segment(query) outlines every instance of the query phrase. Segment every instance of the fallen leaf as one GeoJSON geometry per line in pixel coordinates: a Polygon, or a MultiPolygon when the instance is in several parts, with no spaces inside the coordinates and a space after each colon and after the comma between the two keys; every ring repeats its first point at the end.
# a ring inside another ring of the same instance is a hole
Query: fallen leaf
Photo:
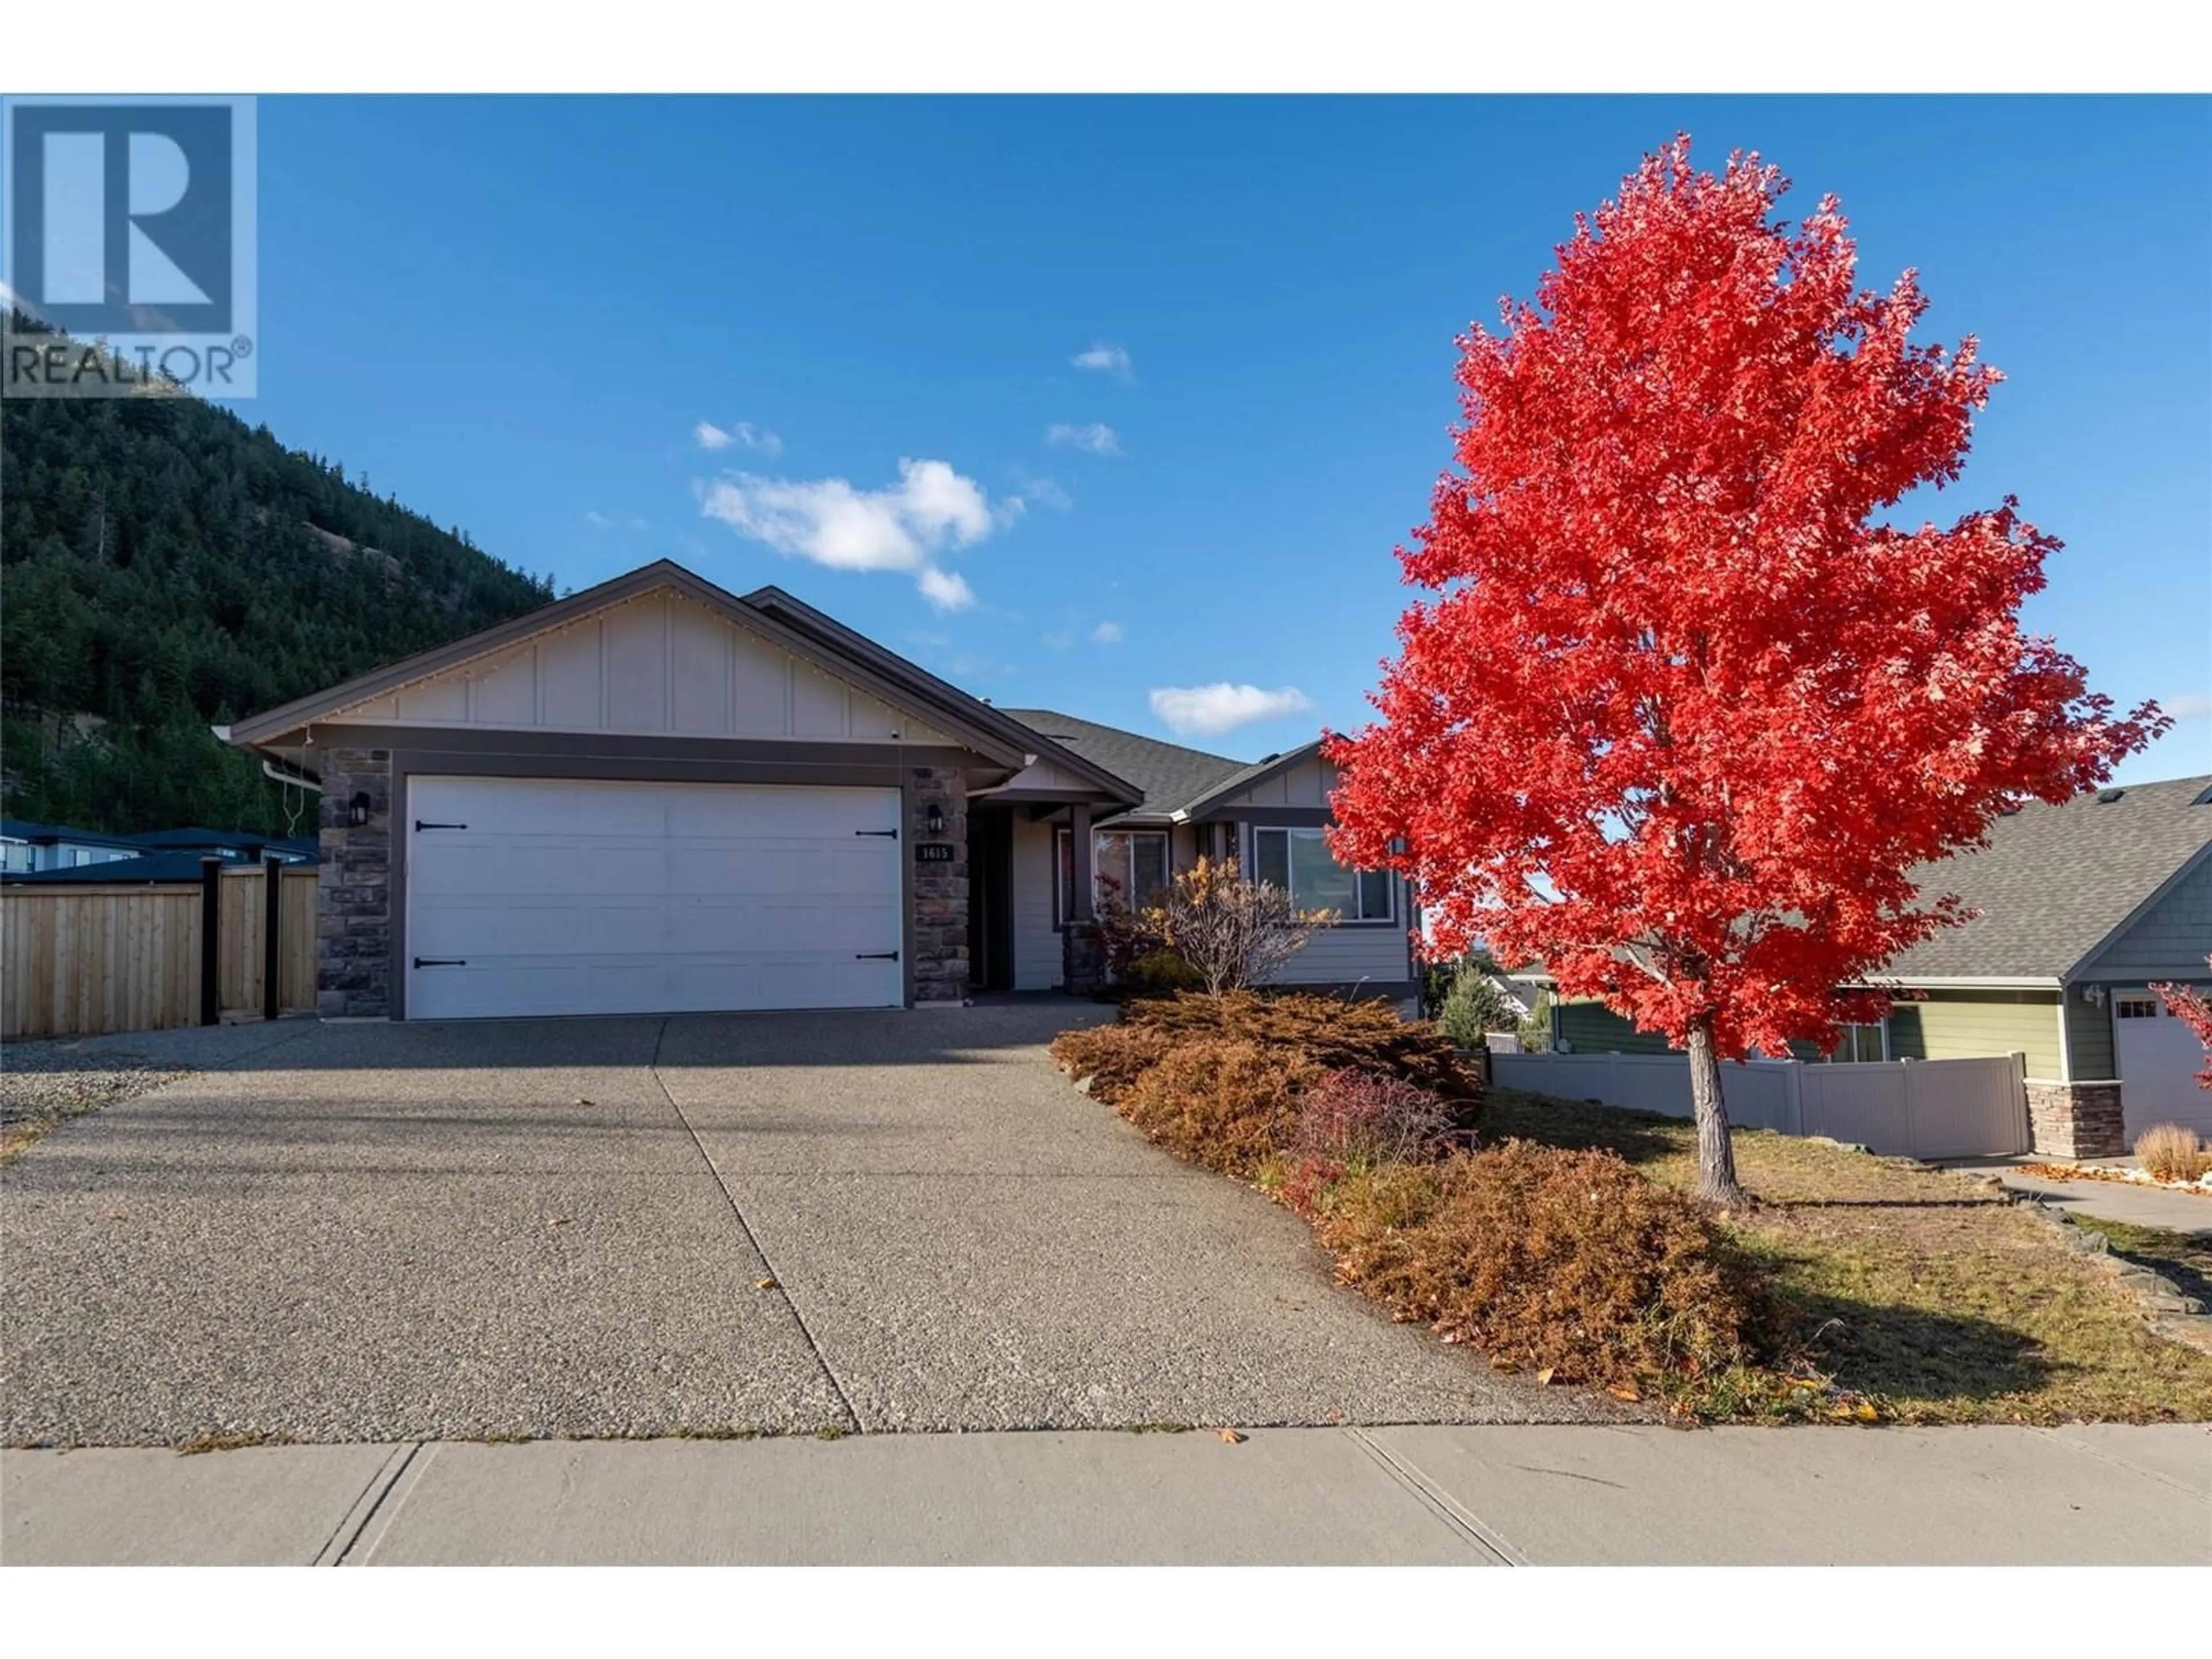
{"type": "Polygon", "coordinates": [[[1612,1396],[1625,1402],[1636,1403],[1640,1401],[1640,1393],[1635,1388],[1626,1385],[1613,1385],[1607,1390],[1612,1396]]]}
{"type": "Polygon", "coordinates": [[[1534,1380],[1539,1386],[1549,1386],[1555,1374],[1555,1367],[1547,1366],[1534,1373],[1534,1380]]]}
{"type": "Polygon", "coordinates": [[[580,1097],[577,1102],[577,1105],[586,1107],[592,1106],[595,1103],[588,1098],[580,1097]]]}
{"type": "Polygon", "coordinates": [[[1246,1440],[1248,1437],[1234,1428],[1222,1427],[1217,1431],[1218,1438],[1228,1443],[1238,1443],[1246,1440]]]}
{"type": "Polygon", "coordinates": [[[557,1216],[547,1218],[547,1224],[550,1227],[558,1227],[568,1224],[570,1219],[564,1216],[557,1216]]]}
{"type": "Polygon", "coordinates": [[[773,1277],[759,1279],[757,1282],[757,1288],[764,1291],[772,1290],[779,1288],[778,1282],[773,1277]]]}
{"type": "Polygon", "coordinates": [[[1856,1409],[1856,1414],[1861,1421],[1872,1422],[1878,1420],[1879,1412],[1870,1402],[1861,1401],[1856,1409]]]}
{"type": "Polygon", "coordinates": [[[1495,1370],[1502,1373],[1512,1373],[1517,1370],[1516,1364],[1510,1359],[1492,1358],[1492,1363],[1495,1370]]]}

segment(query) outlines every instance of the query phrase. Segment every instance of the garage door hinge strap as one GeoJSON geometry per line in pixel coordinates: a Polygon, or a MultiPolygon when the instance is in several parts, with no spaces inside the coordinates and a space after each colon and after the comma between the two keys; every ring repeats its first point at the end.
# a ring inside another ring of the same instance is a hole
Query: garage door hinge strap
{"type": "Polygon", "coordinates": [[[886,960],[896,962],[899,960],[899,953],[896,949],[890,951],[874,953],[856,953],[855,959],[865,960],[886,960]]]}
{"type": "Polygon", "coordinates": [[[413,960],[413,966],[417,969],[436,966],[466,966],[466,959],[434,958],[416,957],[413,960]]]}
{"type": "Polygon", "coordinates": [[[468,824],[461,823],[446,823],[416,820],[413,828],[417,831],[434,830],[467,830],[468,824]]]}
{"type": "Polygon", "coordinates": [[[854,831],[855,836],[892,839],[896,841],[898,836],[898,830],[895,828],[889,830],[860,830],[854,831]]]}

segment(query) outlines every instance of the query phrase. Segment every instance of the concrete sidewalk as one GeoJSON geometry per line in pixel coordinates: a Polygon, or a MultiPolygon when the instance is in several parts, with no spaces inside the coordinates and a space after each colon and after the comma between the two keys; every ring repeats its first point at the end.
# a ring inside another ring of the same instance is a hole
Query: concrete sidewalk
{"type": "Polygon", "coordinates": [[[2212,1563],[2212,1430],[2205,1426],[1678,1431],[1641,1426],[1498,1425],[1259,1431],[1238,1444],[1209,1433],[1060,1432],[862,1436],[840,1440],[445,1443],[258,1448],[191,1456],[143,1449],[0,1453],[0,1560],[9,1564],[1123,1564],[1667,1565],[1686,1564],[2136,1565],[2212,1563]]]}
{"type": "Polygon", "coordinates": [[[2185,1234],[2212,1235],[2212,1198],[2144,1184],[2091,1179],[2064,1181],[2021,1173],[2019,1166],[2033,1158],[1948,1161],[1944,1166],[1970,1174],[1995,1176],[2008,1188],[2037,1195],[2054,1206],[2091,1221],[2100,1218],[2185,1234]]]}

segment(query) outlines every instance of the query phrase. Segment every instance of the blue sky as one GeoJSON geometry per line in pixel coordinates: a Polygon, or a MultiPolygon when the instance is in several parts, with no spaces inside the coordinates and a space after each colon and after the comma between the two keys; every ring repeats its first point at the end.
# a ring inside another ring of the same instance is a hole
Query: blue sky
{"type": "Polygon", "coordinates": [[[1869,282],[1916,265],[1932,299],[1928,338],[1974,332],[2005,373],[1961,483],[1926,509],[1942,520],[2009,492],[2066,546],[2030,611],[2122,703],[2155,696],[2186,717],[2124,777],[2212,771],[2212,103],[2157,100],[1650,98],[670,100],[264,99],[260,105],[260,399],[244,411],[513,562],[579,587],[665,556],[736,589],[773,580],[983,696],[1173,735],[1151,694],[1225,684],[1290,696],[1170,702],[1187,742],[1251,757],[1360,720],[1406,593],[1392,558],[1449,457],[1455,334],[1533,285],[1556,244],[1650,147],[1686,129],[1708,165],[1741,145],[1782,165],[1802,209],[1832,190],[1854,222],[1869,282]]]}

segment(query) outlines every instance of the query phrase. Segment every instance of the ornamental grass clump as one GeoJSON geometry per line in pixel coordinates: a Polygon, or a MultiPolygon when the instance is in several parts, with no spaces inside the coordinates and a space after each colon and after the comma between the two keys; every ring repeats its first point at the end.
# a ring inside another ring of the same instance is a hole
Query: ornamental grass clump
{"type": "Polygon", "coordinates": [[[1398,1320],[1426,1323],[1447,1339],[1478,1346],[1492,1358],[1564,1379],[1621,1389],[1685,1384],[1748,1363],[1765,1310],[1758,1282],[1706,1212],[1692,1197],[1648,1181],[1616,1155],[1513,1142],[1431,1164],[1391,1164],[1348,1174],[1320,1196],[1314,1207],[1319,1240],[1339,1256],[1338,1278],[1382,1303],[1398,1320]]]}
{"type": "Polygon", "coordinates": [[[2164,1123],[2149,1126],[2135,1140],[2134,1150],[2148,1174],[2162,1182],[2195,1182],[2212,1169],[2212,1152],[2205,1149],[2194,1130],[2179,1124],[2164,1123]]]}

